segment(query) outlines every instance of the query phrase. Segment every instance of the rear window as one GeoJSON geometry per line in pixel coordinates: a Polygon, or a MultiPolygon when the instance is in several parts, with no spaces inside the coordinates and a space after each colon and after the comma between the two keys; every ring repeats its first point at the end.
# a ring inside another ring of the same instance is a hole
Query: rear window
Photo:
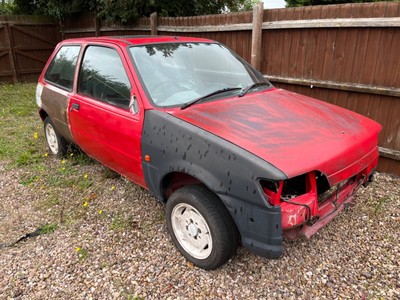
{"type": "Polygon", "coordinates": [[[73,86],[73,81],[75,69],[80,49],[79,45],[62,46],[56,55],[51,62],[47,71],[44,76],[45,80],[54,84],[66,90],[71,91],[73,86]]]}

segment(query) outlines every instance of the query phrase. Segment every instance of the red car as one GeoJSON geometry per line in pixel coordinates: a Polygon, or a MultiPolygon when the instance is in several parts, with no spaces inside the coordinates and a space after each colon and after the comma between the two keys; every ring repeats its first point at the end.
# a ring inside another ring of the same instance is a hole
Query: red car
{"type": "Polygon", "coordinates": [[[283,235],[292,238],[302,235],[309,237],[333,218],[352,198],[357,189],[371,180],[378,161],[378,136],[381,126],[374,121],[350,111],[310,98],[274,87],[258,72],[237,55],[219,43],[211,40],[183,37],[133,36],[72,39],[60,42],[40,76],[35,95],[49,148],[54,155],[64,155],[68,144],[75,144],[90,156],[148,190],[159,200],[166,204],[166,216],[168,229],[177,248],[190,261],[204,269],[217,268],[231,258],[240,244],[262,257],[277,258],[281,256],[283,235]]]}

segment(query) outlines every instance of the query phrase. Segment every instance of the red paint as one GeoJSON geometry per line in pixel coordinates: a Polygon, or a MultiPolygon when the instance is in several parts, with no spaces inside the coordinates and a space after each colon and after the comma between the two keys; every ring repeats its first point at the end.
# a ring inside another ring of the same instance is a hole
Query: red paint
{"type": "Polygon", "coordinates": [[[75,141],[85,153],[98,160],[110,168],[127,177],[136,183],[142,186],[146,186],[143,175],[140,143],[143,124],[143,115],[134,115],[129,111],[122,110],[110,105],[77,94],[72,97],[70,101],[69,118],[70,128],[75,141]],[[74,103],[81,105],[78,112],[71,108],[74,103]]]}
{"type": "Polygon", "coordinates": [[[367,118],[342,108],[321,101],[280,89],[273,89],[268,91],[246,95],[242,98],[233,98],[195,105],[185,110],[174,112],[176,116],[238,145],[272,164],[284,172],[290,178],[316,170],[326,175],[330,184],[333,185],[356,174],[369,165],[378,155],[377,141],[381,125],[367,118]]]}

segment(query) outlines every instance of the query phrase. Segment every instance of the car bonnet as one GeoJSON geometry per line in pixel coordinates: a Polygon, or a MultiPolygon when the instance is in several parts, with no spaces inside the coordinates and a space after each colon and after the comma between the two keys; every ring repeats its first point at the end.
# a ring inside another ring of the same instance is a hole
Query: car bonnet
{"type": "Polygon", "coordinates": [[[365,167],[377,152],[377,137],[381,127],[378,123],[348,110],[308,97],[280,89],[274,88],[266,91],[247,95],[242,98],[238,97],[195,105],[187,109],[173,112],[175,116],[218,136],[240,147],[270,163],[285,173],[289,178],[315,170],[322,172],[326,175],[332,184],[341,179],[333,176],[356,162],[366,165],[357,168],[365,167]],[[365,161],[359,162],[364,157],[365,161]]]}

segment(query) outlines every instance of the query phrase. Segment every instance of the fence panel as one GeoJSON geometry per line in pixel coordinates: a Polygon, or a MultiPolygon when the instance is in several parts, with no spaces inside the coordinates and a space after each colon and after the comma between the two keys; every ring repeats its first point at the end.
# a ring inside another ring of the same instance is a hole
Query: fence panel
{"type": "Polygon", "coordinates": [[[141,35],[148,35],[151,33],[150,26],[150,18],[142,18],[135,22],[129,22],[125,24],[121,24],[120,22],[110,23],[96,17],[96,14],[92,13],[88,13],[86,14],[74,14],[64,19],[62,26],[62,39],[76,38],[81,37],[112,36],[141,35]]]}
{"type": "Polygon", "coordinates": [[[264,27],[262,45],[264,56],[261,62],[261,70],[277,86],[326,101],[352,110],[367,116],[379,122],[383,127],[379,140],[382,155],[380,169],[389,172],[400,174],[400,73],[400,56],[398,55],[400,47],[400,3],[396,2],[380,3],[354,4],[283,9],[264,11],[264,27]],[[355,27],[348,22],[354,22],[356,18],[396,18],[394,25],[382,26],[382,19],[377,19],[376,23],[371,19],[371,26],[366,25],[355,27]],[[298,26],[293,22],[281,23],[288,20],[307,20],[313,19],[298,26]],[[326,26],[313,26],[314,19],[319,19],[326,26]],[[348,18],[342,27],[338,25],[344,18],[348,18]],[[328,18],[334,20],[322,20],[328,18]]]}
{"type": "Polygon", "coordinates": [[[0,81],[15,82],[36,81],[48,58],[52,52],[55,46],[60,41],[59,32],[59,25],[53,19],[38,17],[16,16],[2,16],[0,20],[0,81]]]}
{"type": "Polygon", "coordinates": [[[162,17],[158,18],[158,24],[159,26],[158,35],[171,35],[188,36],[211,39],[221,42],[236,52],[247,61],[250,62],[251,58],[251,40],[252,36],[250,28],[243,30],[224,30],[223,26],[246,24],[252,23],[252,12],[243,12],[239,13],[218,15],[212,15],[192,17],[172,18],[162,17]]]}
{"type": "Polygon", "coordinates": [[[16,82],[17,78],[14,65],[14,60],[12,54],[10,42],[11,42],[10,37],[10,32],[9,25],[5,23],[0,23],[0,82],[16,82]]]}

